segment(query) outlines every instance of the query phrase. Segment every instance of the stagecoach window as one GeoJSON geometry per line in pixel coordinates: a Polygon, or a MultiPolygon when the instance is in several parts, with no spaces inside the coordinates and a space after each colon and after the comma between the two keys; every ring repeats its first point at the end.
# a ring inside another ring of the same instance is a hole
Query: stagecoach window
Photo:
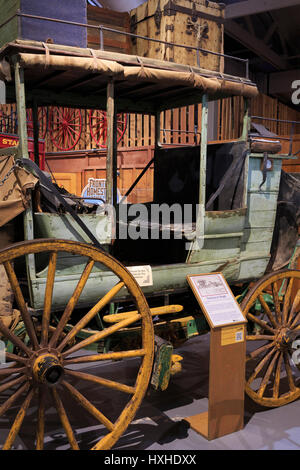
{"type": "MultiPolygon", "coordinates": [[[[133,262],[157,264],[185,262],[187,254],[186,247],[187,234],[195,228],[199,198],[200,146],[188,146],[173,148],[158,148],[155,153],[154,174],[154,199],[146,204],[134,205],[127,204],[125,216],[126,220],[122,219],[122,210],[118,226],[119,232],[114,245],[114,254],[120,259],[133,262]],[[129,229],[129,236],[123,239],[119,235],[124,233],[128,234],[129,229]]],[[[226,211],[243,207],[244,182],[245,142],[232,142],[208,145],[207,156],[206,187],[206,204],[221,186],[222,190],[217,195],[208,211],[226,211]]]]}
{"type": "MultiPolygon", "coordinates": [[[[199,201],[199,182],[200,160],[199,156],[200,152],[199,146],[191,146],[178,148],[160,149],[156,152],[155,161],[154,188],[154,202],[172,204],[176,203],[183,204],[192,204],[196,206],[199,201]]],[[[245,161],[244,156],[245,146],[245,142],[228,142],[230,143],[209,144],[207,148],[206,191],[206,203],[221,188],[213,202],[206,210],[215,210],[220,211],[240,208],[243,206],[244,166],[245,161]]]]}

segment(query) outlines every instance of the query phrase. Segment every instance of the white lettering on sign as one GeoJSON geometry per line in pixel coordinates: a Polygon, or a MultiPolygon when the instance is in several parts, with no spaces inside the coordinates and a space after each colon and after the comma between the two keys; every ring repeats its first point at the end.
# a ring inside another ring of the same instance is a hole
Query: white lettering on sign
{"type": "Polygon", "coordinates": [[[292,89],[296,89],[295,90],[292,94],[292,103],[295,105],[299,105],[300,103],[300,80],[294,80],[292,84],[292,89]]]}

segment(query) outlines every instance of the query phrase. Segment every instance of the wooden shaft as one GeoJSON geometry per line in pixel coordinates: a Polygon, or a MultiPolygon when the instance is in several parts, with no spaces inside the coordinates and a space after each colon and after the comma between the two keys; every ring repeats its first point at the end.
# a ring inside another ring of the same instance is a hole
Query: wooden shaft
{"type": "MultiPolygon", "coordinates": [[[[101,340],[123,328],[124,328],[137,321],[141,320],[141,315],[134,315],[129,318],[122,321],[91,336],[82,341],[64,352],[62,356],[66,357],[80,349],[88,346],[89,345],[101,340]]],[[[57,349],[61,350],[61,346],[57,349]]]]}
{"type": "MultiPolygon", "coordinates": [[[[181,312],[184,308],[180,305],[168,305],[160,307],[152,308],[150,310],[151,315],[153,316],[165,314],[173,314],[181,312]]],[[[131,315],[135,315],[139,312],[135,310],[136,311],[131,311],[123,313],[117,314],[105,315],[102,319],[108,323],[114,323],[130,317],[131,315]]]]}
{"type": "Polygon", "coordinates": [[[120,290],[124,286],[124,282],[121,281],[113,287],[84,317],[80,320],[68,334],[61,343],[57,349],[61,352],[65,345],[79,333],[79,331],[85,327],[105,305],[107,305],[120,290]]]}

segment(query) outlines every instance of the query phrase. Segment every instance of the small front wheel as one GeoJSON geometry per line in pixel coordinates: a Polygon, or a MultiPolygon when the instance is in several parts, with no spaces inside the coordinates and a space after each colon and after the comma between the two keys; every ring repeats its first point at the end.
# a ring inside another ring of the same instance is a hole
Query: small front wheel
{"type": "Polygon", "coordinates": [[[300,271],[294,270],[285,270],[266,275],[253,286],[243,301],[241,307],[249,322],[248,327],[251,326],[252,331],[247,337],[247,348],[246,369],[247,373],[245,390],[249,397],[262,406],[273,407],[281,406],[300,398],[300,377],[292,359],[293,350],[292,343],[300,333],[300,271]]]}

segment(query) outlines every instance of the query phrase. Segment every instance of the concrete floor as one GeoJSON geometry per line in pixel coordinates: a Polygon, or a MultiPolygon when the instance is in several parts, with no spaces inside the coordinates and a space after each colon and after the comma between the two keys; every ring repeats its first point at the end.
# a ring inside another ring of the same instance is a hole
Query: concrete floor
{"type": "MultiPolygon", "coordinates": [[[[208,410],[208,372],[209,334],[190,340],[176,351],[184,357],[182,371],[173,377],[167,390],[163,392],[148,391],[134,420],[115,446],[113,450],[145,450],[149,451],[184,450],[300,450],[300,400],[280,408],[270,409],[260,407],[245,397],[245,425],[243,430],[214,440],[209,441],[191,429],[184,418],[208,410]]],[[[67,399],[63,402],[70,406],[70,419],[81,449],[88,449],[99,440],[103,431],[102,426],[96,423],[71,401],[67,399]]],[[[123,394],[120,392],[117,398],[112,399],[110,390],[102,388],[100,395],[99,387],[83,381],[79,386],[82,393],[88,392],[92,396],[102,412],[108,416],[114,411],[117,403],[122,407],[123,394]]],[[[110,365],[105,364],[98,366],[101,376],[129,384],[135,379],[136,359],[131,359],[110,365]]],[[[52,450],[68,449],[67,444],[55,410],[53,406],[49,410],[46,430],[45,449],[52,450]]],[[[30,449],[29,436],[35,434],[36,406],[32,406],[15,442],[14,449],[30,449]]],[[[0,439],[6,436],[9,428],[6,418],[0,421],[0,439]]],[[[19,407],[15,406],[11,411],[11,418],[14,418],[19,407]]]]}

